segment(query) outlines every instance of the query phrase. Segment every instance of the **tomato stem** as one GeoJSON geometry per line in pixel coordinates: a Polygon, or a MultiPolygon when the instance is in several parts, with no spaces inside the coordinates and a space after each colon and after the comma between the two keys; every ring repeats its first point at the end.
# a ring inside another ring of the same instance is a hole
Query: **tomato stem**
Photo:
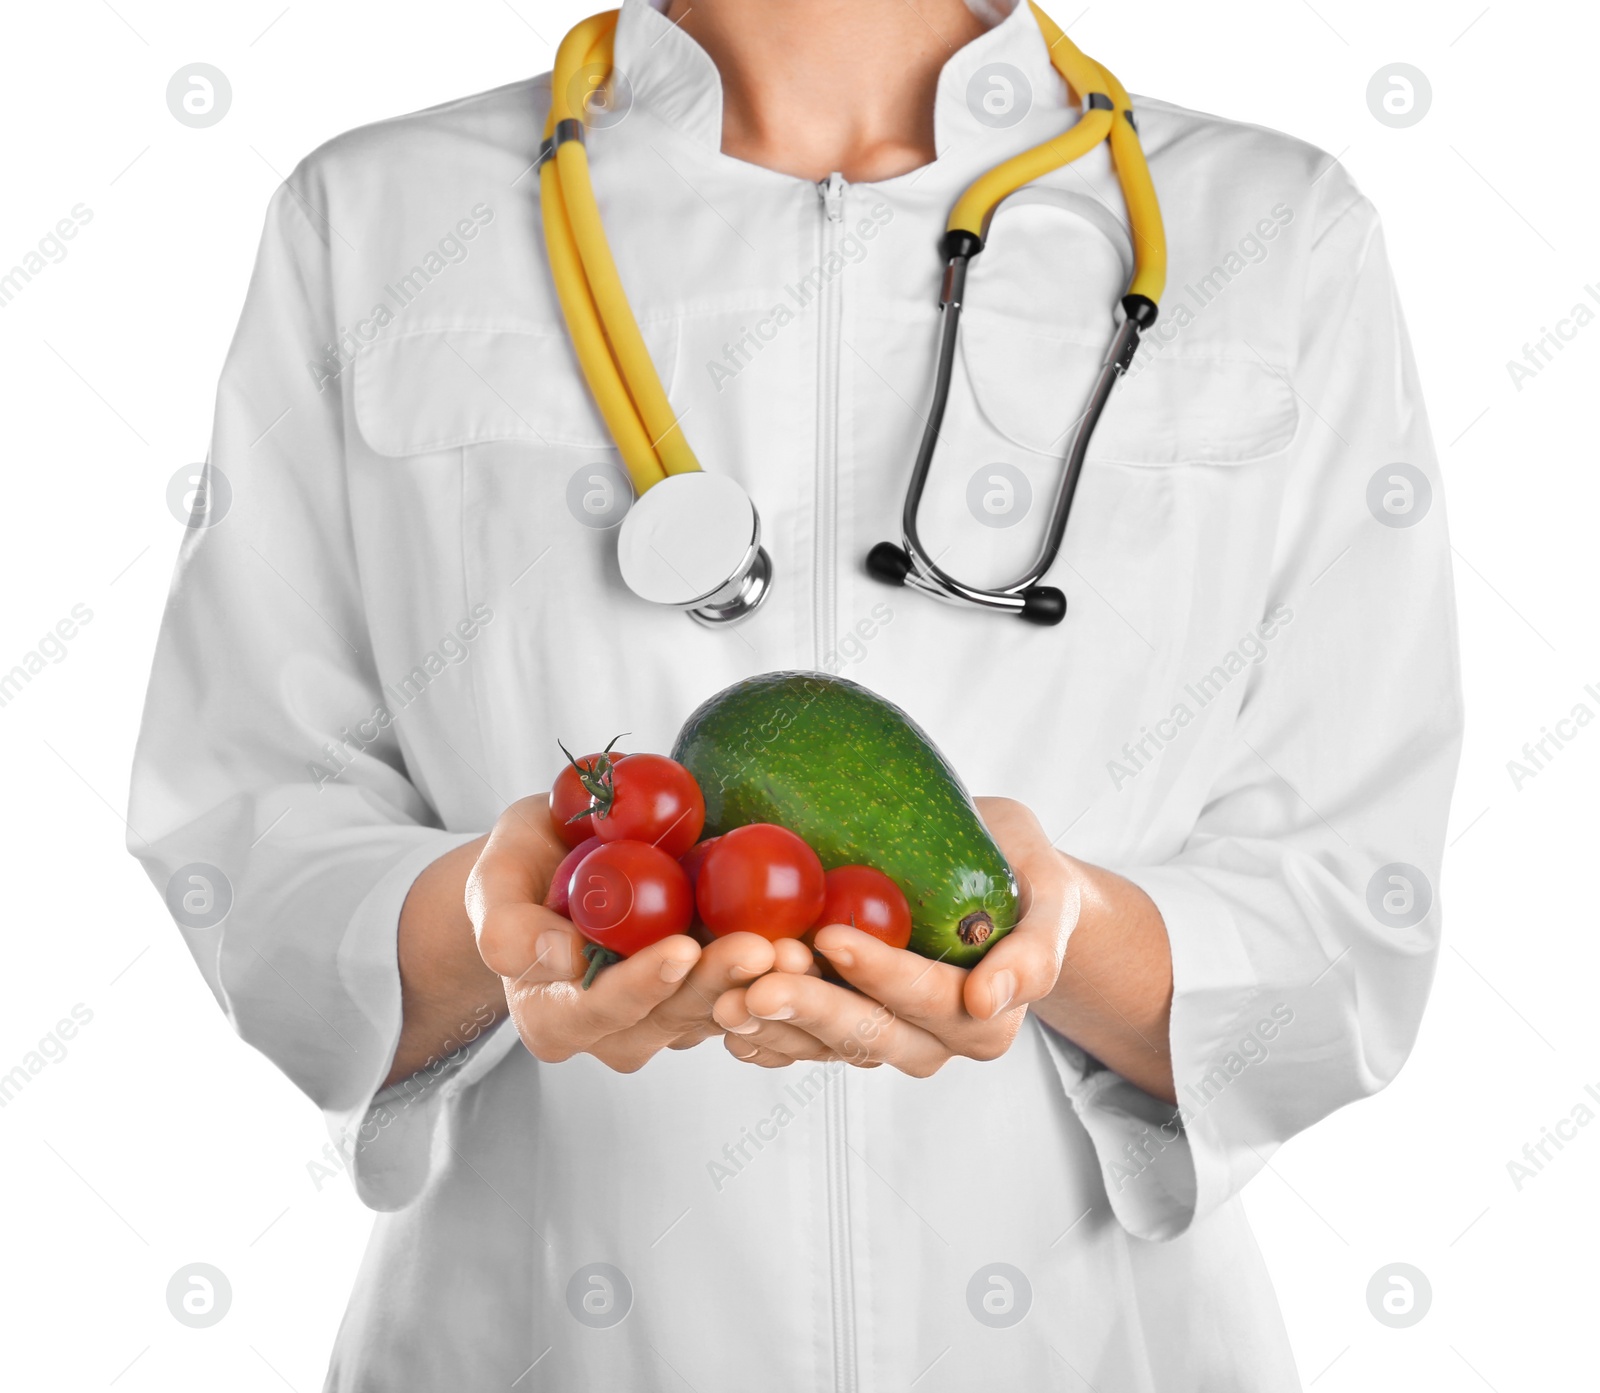
{"type": "Polygon", "coordinates": [[[621,955],[597,943],[590,942],[584,947],[583,954],[589,963],[589,967],[582,981],[582,988],[588,991],[601,970],[613,963],[621,961],[621,955]]]}
{"type": "Polygon", "coordinates": [[[558,738],[558,745],[578,775],[581,785],[591,796],[591,805],[568,820],[573,823],[591,815],[602,819],[608,815],[614,796],[614,788],[610,774],[614,766],[610,754],[616,743],[632,732],[622,732],[612,738],[591,764],[580,763],[558,738]]]}

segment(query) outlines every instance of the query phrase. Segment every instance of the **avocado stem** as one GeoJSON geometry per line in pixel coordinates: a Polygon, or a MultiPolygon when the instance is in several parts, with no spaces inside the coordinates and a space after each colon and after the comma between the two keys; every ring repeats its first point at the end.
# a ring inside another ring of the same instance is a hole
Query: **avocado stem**
{"type": "Polygon", "coordinates": [[[986,942],[994,933],[994,924],[987,911],[981,909],[972,912],[961,919],[956,930],[957,937],[965,946],[979,946],[986,942]]]}

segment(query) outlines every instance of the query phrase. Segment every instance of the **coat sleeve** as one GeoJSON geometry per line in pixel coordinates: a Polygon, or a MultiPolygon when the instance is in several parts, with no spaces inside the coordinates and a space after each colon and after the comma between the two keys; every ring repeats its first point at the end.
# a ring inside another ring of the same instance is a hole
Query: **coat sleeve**
{"type": "Polygon", "coordinates": [[[1285,605],[1294,617],[1252,675],[1208,792],[1179,853],[1163,864],[1117,868],[1151,895],[1170,937],[1174,984],[1170,1033],[1179,1111],[1150,1097],[1050,1034],[1077,1110],[1096,1144],[1114,1212],[1139,1237],[1171,1239],[1235,1194],[1290,1136],[1391,1081],[1411,1050],[1432,979],[1439,938],[1439,871],[1463,725],[1450,554],[1436,459],[1376,213],[1338,167],[1327,172],[1309,263],[1293,383],[1304,420],[1288,469],[1263,620],[1285,605]]]}
{"type": "MultiPolygon", "coordinates": [[[[401,1025],[396,927],[406,892],[424,866],[477,833],[447,830],[411,778],[375,670],[349,519],[340,383],[315,365],[334,338],[327,224],[318,212],[316,175],[305,164],[275,193],[245,305],[220,381],[203,507],[191,514],[163,618],[132,772],[129,845],[165,897],[212,993],[240,1036],[272,1059],[324,1111],[365,1199],[385,1208],[413,1195],[439,1086],[372,1101],[391,1064],[401,1025]]],[[[435,1072],[443,1084],[482,1052],[487,1022],[466,1022],[435,1072]]]]}

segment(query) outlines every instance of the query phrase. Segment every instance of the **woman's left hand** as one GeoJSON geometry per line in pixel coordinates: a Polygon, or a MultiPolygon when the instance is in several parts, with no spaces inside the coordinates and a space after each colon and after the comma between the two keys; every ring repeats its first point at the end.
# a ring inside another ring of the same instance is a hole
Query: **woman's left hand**
{"type": "Polygon", "coordinates": [[[725,1046],[740,1059],[767,1067],[781,1067],[799,1060],[840,1059],[863,1068],[887,1064],[916,1077],[930,1076],[955,1055],[990,1061],[1010,1049],[1028,1005],[1052,992],[1060,974],[1068,937],[1078,919],[1080,896],[1071,861],[1053,847],[1030,809],[1010,799],[977,799],[980,813],[1019,878],[1025,917],[969,971],[888,946],[869,935],[841,924],[818,929],[814,945],[841,977],[860,990],[854,992],[815,977],[776,971],[720,997],[712,1014],[726,1031],[725,1046]]]}

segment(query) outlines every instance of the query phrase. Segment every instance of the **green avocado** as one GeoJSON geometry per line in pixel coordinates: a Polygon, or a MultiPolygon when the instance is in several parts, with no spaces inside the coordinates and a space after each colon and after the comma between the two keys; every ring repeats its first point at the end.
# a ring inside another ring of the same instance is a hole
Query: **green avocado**
{"type": "Polygon", "coordinates": [[[756,822],[773,822],[796,832],[816,851],[826,869],[854,863],[872,866],[892,878],[906,894],[913,915],[912,951],[964,967],[977,963],[989,946],[1016,924],[1020,911],[1017,878],[981,820],[962,782],[926,734],[898,707],[855,682],[818,672],[776,672],[742,681],[711,697],[686,720],[671,753],[695,775],[706,800],[705,838],[756,822]]]}

